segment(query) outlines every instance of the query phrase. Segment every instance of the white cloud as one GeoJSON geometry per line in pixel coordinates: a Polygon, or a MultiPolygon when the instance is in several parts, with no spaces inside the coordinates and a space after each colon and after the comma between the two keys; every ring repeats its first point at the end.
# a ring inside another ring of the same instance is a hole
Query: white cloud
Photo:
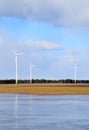
{"type": "Polygon", "coordinates": [[[49,23],[53,25],[64,26],[70,27],[71,26],[89,26],[89,0],[56,0],[23,0],[0,0],[0,15],[1,17],[6,16],[12,17],[23,18],[29,19],[33,21],[40,22],[45,22],[49,23]]]}
{"type": "Polygon", "coordinates": [[[78,55],[82,53],[82,51],[77,49],[68,49],[70,50],[66,50],[66,53],[69,55],[78,55]]]}
{"type": "Polygon", "coordinates": [[[62,49],[62,47],[58,44],[48,41],[36,41],[30,40],[24,43],[29,46],[31,49],[42,50],[49,50],[62,49]]]}

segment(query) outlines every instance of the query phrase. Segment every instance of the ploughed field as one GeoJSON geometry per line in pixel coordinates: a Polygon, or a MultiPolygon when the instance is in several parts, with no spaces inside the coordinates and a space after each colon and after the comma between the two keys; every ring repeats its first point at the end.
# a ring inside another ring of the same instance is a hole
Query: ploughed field
{"type": "Polygon", "coordinates": [[[88,95],[89,93],[89,84],[75,84],[77,85],[73,84],[19,84],[16,86],[15,84],[11,85],[11,84],[9,85],[5,84],[3,85],[4,84],[0,85],[0,93],[3,94],[1,93],[5,94],[3,93],[16,94],[38,94],[42,95],[40,94],[47,95],[74,95],[72,94],[81,95],[88,95]]]}

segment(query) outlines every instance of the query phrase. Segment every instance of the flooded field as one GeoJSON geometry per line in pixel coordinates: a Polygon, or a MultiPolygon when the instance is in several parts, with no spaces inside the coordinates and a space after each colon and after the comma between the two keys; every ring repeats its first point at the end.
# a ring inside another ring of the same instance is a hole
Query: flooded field
{"type": "Polygon", "coordinates": [[[62,96],[45,96],[33,95],[7,94],[0,94],[0,130],[89,130],[89,96],[87,95],[80,95],[62,96]]]}

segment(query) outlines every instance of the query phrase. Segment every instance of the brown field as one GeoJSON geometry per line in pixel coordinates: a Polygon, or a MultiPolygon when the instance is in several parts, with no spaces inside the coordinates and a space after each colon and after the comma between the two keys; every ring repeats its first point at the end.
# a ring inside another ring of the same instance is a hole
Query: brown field
{"type": "Polygon", "coordinates": [[[29,85],[31,84],[24,84],[26,85],[22,84],[17,85],[19,86],[13,85],[0,85],[0,93],[1,93],[5,94],[3,93],[16,94],[33,94],[48,95],[72,95],[76,94],[81,95],[88,95],[89,93],[89,87],[88,83],[87,85],[82,84],[74,85],[68,84],[70,85],[66,84],[35,84],[29,85]]]}

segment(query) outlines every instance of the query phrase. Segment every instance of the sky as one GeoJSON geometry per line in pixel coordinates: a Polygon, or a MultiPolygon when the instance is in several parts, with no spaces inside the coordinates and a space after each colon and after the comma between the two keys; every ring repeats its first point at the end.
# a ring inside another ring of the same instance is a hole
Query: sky
{"type": "Polygon", "coordinates": [[[0,0],[0,79],[11,79],[15,78],[15,56],[12,52],[11,49],[15,50],[18,53],[23,52],[24,54],[18,57],[18,78],[21,79],[29,79],[30,77],[30,63],[34,65],[35,65],[32,69],[32,78],[37,79],[74,79],[74,65],[77,61],[78,62],[77,67],[77,79],[89,79],[89,0],[0,0]]]}

